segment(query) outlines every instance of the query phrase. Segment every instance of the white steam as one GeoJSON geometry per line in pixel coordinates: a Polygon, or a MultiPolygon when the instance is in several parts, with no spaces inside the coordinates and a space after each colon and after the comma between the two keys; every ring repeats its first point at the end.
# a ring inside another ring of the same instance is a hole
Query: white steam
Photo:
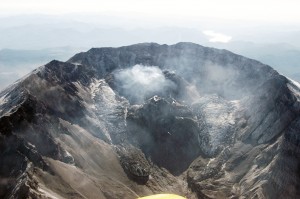
{"type": "Polygon", "coordinates": [[[171,80],[166,79],[161,69],[155,66],[150,66],[136,65],[132,67],[115,72],[115,77],[120,93],[126,97],[134,103],[138,103],[142,102],[147,98],[151,97],[154,95],[164,95],[171,89],[175,87],[175,85],[171,80]]]}
{"type": "Polygon", "coordinates": [[[204,67],[204,73],[203,75],[204,77],[201,82],[200,89],[205,93],[214,94],[218,94],[218,95],[231,100],[237,99],[241,97],[246,94],[245,90],[241,89],[241,79],[237,79],[242,76],[241,75],[238,70],[234,69],[232,66],[226,65],[228,66],[223,66],[216,64],[211,63],[207,63],[204,67]]]}

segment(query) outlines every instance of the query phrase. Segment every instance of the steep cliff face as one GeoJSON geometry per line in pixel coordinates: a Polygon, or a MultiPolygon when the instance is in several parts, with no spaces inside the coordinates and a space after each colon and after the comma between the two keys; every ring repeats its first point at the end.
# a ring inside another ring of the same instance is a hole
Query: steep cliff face
{"type": "Polygon", "coordinates": [[[280,75],[269,66],[224,50],[213,49],[190,43],[179,43],[171,46],[147,43],[117,48],[97,48],[76,55],[67,62],[53,61],[39,68],[0,93],[0,198],[134,198],[155,193],[175,193],[191,198],[300,198],[299,145],[300,117],[300,89],[297,83],[280,75]]]}

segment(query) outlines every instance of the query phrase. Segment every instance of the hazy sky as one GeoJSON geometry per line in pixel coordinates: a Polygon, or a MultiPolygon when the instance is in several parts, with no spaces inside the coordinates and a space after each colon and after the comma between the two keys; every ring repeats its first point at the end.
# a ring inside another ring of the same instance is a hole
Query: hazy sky
{"type": "Polygon", "coordinates": [[[288,23],[298,23],[300,20],[300,11],[299,13],[300,4],[300,0],[50,0],[0,0],[0,13],[3,15],[26,14],[40,13],[47,14],[87,13],[106,14],[118,15],[139,16],[158,18],[191,19],[204,17],[209,18],[220,18],[225,20],[257,21],[264,22],[277,23],[281,22],[288,23]]]}

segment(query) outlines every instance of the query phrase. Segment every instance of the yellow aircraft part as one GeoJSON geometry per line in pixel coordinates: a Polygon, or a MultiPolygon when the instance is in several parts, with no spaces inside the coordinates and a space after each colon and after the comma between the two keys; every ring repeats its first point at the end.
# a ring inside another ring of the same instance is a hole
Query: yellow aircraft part
{"type": "Polygon", "coordinates": [[[185,198],[184,197],[173,194],[156,194],[158,195],[153,195],[144,197],[136,198],[139,199],[187,199],[185,198]]]}

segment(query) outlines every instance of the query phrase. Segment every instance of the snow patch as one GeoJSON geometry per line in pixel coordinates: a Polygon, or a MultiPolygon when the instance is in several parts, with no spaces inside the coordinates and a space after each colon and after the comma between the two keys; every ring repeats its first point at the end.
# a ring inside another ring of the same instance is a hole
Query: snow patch
{"type": "Polygon", "coordinates": [[[0,106],[1,106],[7,102],[8,101],[6,97],[8,95],[3,95],[0,99],[0,106]]]}
{"type": "Polygon", "coordinates": [[[224,170],[226,167],[226,163],[222,164],[221,170],[224,170]]]}
{"type": "Polygon", "coordinates": [[[291,79],[287,78],[290,82],[287,84],[288,87],[293,94],[297,97],[298,101],[300,101],[300,83],[297,82],[291,79]]]}
{"type": "Polygon", "coordinates": [[[27,144],[33,148],[36,148],[36,146],[29,142],[27,144]]]}
{"type": "Polygon", "coordinates": [[[94,99],[96,95],[99,91],[100,90],[99,87],[101,83],[101,81],[102,81],[104,80],[99,80],[95,79],[93,83],[91,83],[90,88],[92,99],[94,99]]]}
{"type": "Polygon", "coordinates": [[[289,78],[286,78],[290,81],[296,86],[300,89],[300,83],[298,83],[298,82],[293,80],[289,78]]]}
{"type": "Polygon", "coordinates": [[[124,118],[125,126],[127,126],[127,121],[128,109],[129,108],[125,107],[124,112],[124,118]]]}
{"type": "Polygon", "coordinates": [[[210,139],[210,146],[207,152],[210,153],[214,153],[220,147],[224,144],[224,142],[230,135],[233,131],[233,127],[235,123],[235,111],[239,108],[240,104],[240,100],[228,101],[216,95],[205,95],[198,100],[194,105],[198,110],[199,108],[199,113],[203,114],[206,125],[206,130],[209,135],[210,139]]]}
{"type": "Polygon", "coordinates": [[[206,166],[209,167],[211,163],[216,159],[214,158],[210,158],[206,166]]]}
{"type": "Polygon", "coordinates": [[[94,99],[96,104],[104,103],[106,105],[111,106],[111,107],[116,105],[118,103],[116,99],[116,95],[109,85],[106,83],[104,79],[100,79],[100,80],[95,79],[93,83],[91,83],[90,88],[92,99],[94,99]]]}
{"type": "Polygon", "coordinates": [[[44,197],[54,199],[61,199],[61,197],[56,196],[56,194],[49,190],[44,189],[40,187],[38,187],[38,192],[40,192],[44,197]]]}
{"type": "Polygon", "coordinates": [[[209,37],[210,37],[209,40],[209,42],[213,42],[214,43],[218,42],[223,43],[227,43],[233,38],[230,36],[226,35],[222,33],[220,33],[210,30],[207,30],[203,31],[203,34],[209,37]]]}

